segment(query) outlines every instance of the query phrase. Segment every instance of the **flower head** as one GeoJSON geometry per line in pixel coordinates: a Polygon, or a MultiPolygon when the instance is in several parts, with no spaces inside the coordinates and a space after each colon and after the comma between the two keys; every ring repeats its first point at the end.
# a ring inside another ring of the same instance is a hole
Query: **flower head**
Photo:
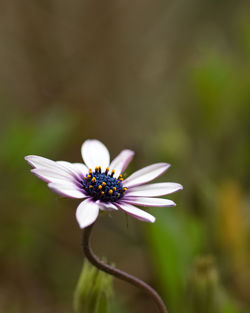
{"type": "Polygon", "coordinates": [[[134,205],[159,207],[174,206],[174,202],[170,200],[156,197],[166,195],[182,189],[181,184],[167,182],[167,183],[146,184],[161,175],[168,169],[170,165],[166,163],[156,163],[143,168],[135,172],[126,179],[122,175],[123,173],[134,156],[134,152],[130,150],[123,150],[110,164],[110,157],[109,152],[105,145],[97,140],[86,140],[83,144],[81,150],[84,163],[71,163],[64,161],[53,161],[40,156],[30,155],[24,158],[33,168],[31,172],[41,179],[48,183],[48,186],[57,193],[67,197],[84,199],[77,208],[76,213],[76,218],[81,228],[84,228],[94,223],[98,216],[100,210],[116,210],[120,209],[137,219],[144,221],[151,222],[155,222],[155,217],[145,211],[138,208],[134,205]]]}

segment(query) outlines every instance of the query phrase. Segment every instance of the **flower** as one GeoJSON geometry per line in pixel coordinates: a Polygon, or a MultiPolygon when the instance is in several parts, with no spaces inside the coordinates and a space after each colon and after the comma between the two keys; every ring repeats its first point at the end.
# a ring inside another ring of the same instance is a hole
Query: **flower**
{"type": "Polygon", "coordinates": [[[122,174],[125,170],[135,154],[132,150],[124,149],[110,164],[110,155],[108,150],[104,144],[97,140],[86,140],[81,147],[82,156],[85,163],[72,163],[64,161],[53,161],[40,156],[32,155],[26,156],[25,159],[33,168],[31,172],[44,181],[48,183],[48,187],[57,193],[63,196],[74,198],[84,199],[77,208],[76,213],[76,218],[81,228],[84,228],[94,223],[98,216],[100,210],[121,210],[139,220],[149,222],[155,222],[155,217],[134,205],[149,207],[166,207],[176,205],[173,201],[167,199],[155,197],[166,195],[177,191],[183,188],[181,184],[167,182],[163,183],[146,184],[161,175],[168,169],[170,165],[166,163],[158,163],[147,166],[135,172],[125,179],[122,174]]]}

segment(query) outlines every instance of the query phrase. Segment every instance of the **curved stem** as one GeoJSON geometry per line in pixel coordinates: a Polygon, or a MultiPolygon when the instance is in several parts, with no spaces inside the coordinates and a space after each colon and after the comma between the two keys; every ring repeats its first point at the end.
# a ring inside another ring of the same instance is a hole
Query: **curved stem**
{"type": "Polygon", "coordinates": [[[163,301],[157,292],[151,287],[143,281],[125,272],[115,268],[109,265],[104,263],[93,253],[90,242],[91,238],[91,232],[93,228],[94,224],[92,224],[85,229],[83,236],[83,248],[86,258],[95,266],[99,269],[105,272],[131,284],[137,287],[138,287],[144,291],[150,296],[157,306],[159,310],[160,313],[168,313],[165,305],[163,301]]]}

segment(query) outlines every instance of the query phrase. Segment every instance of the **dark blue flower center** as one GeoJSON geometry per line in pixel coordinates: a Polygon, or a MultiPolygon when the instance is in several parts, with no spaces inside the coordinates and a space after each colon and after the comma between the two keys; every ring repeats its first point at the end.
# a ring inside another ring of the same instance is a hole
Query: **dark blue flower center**
{"type": "Polygon", "coordinates": [[[90,169],[88,174],[84,178],[81,182],[82,186],[86,193],[90,196],[95,200],[100,200],[106,202],[115,202],[122,198],[127,189],[122,185],[123,178],[121,174],[117,179],[113,177],[115,172],[113,169],[109,175],[109,168],[107,168],[105,172],[101,172],[101,167],[97,167],[94,172],[90,169]]]}

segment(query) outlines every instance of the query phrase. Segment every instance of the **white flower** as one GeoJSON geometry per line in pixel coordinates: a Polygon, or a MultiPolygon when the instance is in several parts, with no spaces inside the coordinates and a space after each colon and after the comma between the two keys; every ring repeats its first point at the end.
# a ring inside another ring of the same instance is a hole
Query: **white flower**
{"type": "Polygon", "coordinates": [[[137,219],[148,222],[155,222],[155,217],[133,205],[158,207],[175,206],[174,202],[170,200],[156,197],[166,195],[182,189],[181,184],[167,182],[163,183],[146,184],[161,175],[168,169],[170,165],[166,163],[157,163],[143,168],[135,172],[124,180],[122,174],[134,156],[134,152],[130,150],[123,150],[110,164],[110,157],[109,152],[105,145],[97,140],[86,140],[83,144],[81,150],[83,159],[86,164],[78,163],[71,163],[64,161],[53,161],[39,156],[31,155],[25,157],[25,160],[34,168],[30,171],[41,179],[48,183],[48,186],[57,193],[67,197],[84,199],[77,208],[76,213],[76,218],[81,228],[84,228],[94,223],[98,216],[100,210],[116,210],[120,209],[137,219]]]}

